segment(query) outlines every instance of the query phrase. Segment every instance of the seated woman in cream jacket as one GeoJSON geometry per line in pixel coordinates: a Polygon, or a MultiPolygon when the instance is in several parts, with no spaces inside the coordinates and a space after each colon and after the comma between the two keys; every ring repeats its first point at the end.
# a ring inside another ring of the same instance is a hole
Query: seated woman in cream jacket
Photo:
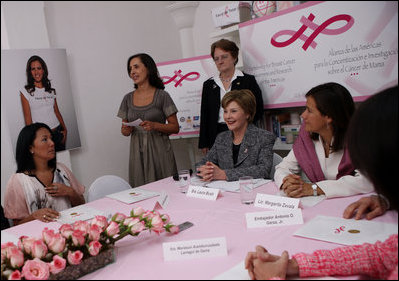
{"type": "Polygon", "coordinates": [[[299,135],[293,146],[293,148],[280,164],[276,166],[274,180],[277,186],[284,191],[287,196],[296,197],[324,195],[328,198],[347,196],[363,193],[373,192],[373,185],[352,166],[349,156],[345,147],[345,136],[348,125],[355,108],[353,100],[347,89],[338,83],[326,83],[313,88],[306,94],[306,109],[301,116],[303,120],[299,135]]]}

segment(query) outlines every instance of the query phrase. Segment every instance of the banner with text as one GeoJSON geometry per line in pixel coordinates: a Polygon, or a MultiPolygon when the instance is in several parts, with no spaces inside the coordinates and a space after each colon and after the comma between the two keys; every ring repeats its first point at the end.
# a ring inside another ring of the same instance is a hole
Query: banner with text
{"type": "Polygon", "coordinates": [[[257,19],[239,25],[239,30],[244,67],[244,71],[255,76],[262,90],[265,108],[300,106],[304,105],[306,101],[304,95],[313,87],[326,82],[338,82],[348,89],[356,101],[363,101],[369,96],[398,83],[398,1],[365,1],[361,2],[349,1],[334,1],[318,2],[310,1],[301,5],[257,19]]]}
{"type": "Polygon", "coordinates": [[[198,136],[200,123],[200,114],[202,87],[204,82],[209,78],[213,76],[217,73],[217,69],[210,55],[159,63],[157,64],[158,70],[165,85],[165,90],[169,93],[175,104],[178,110],[177,117],[179,122],[180,130],[178,136],[198,136]]]}

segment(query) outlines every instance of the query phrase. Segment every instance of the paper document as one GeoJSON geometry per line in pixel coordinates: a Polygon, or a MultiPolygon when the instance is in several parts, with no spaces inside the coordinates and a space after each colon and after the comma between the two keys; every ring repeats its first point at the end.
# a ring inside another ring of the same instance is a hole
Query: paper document
{"type": "Polygon", "coordinates": [[[313,239],[336,243],[346,245],[359,245],[365,243],[374,243],[378,241],[384,242],[389,236],[398,232],[398,225],[396,224],[385,223],[373,221],[346,219],[337,217],[317,216],[294,233],[294,235],[313,239]]]}
{"type": "MultiPolygon", "coordinates": [[[[239,181],[230,181],[230,182],[223,180],[216,180],[218,181],[213,181],[209,183],[208,183],[204,186],[211,188],[215,188],[220,189],[225,191],[234,192],[239,192],[240,190],[239,185],[239,181]]],[[[254,188],[256,188],[264,184],[271,182],[271,180],[269,179],[255,179],[253,180],[254,184],[254,188]]]]}
{"type": "Polygon", "coordinates": [[[109,214],[107,212],[95,209],[84,205],[79,205],[81,206],[76,206],[76,207],[61,211],[58,219],[57,222],[63,224],[71,224],[75,222],[76,221],[82,220],[83,221],[91,219],[98,215],[108,217],[109,214]]]}
{"type": "Polygon", "coordinates": [[[136,127],[140,125],[143,121],[139,118],[140,119],[137,119],[131,122],[125,123],[127,122],[122,122],[122,124],[127,126],[136,127]]]}
{"type": "Polygon", "coordinates": [[[127,204],[129,204],[141,201],[152,197],[158,196],[161,194],[158,192],[152,191],[139,188],[133,188],[131,189],[130,189],[115,193],[107,195],[106,197],[112,198],[127,204]]]}

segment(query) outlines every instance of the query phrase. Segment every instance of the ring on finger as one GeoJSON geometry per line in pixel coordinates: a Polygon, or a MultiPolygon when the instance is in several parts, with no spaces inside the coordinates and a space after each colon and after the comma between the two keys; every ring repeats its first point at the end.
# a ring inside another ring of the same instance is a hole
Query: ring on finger
{"type": "Polygon", "coordinates": [[[46,215],[43,215],[43,219],[46,219],[46,215]]]}

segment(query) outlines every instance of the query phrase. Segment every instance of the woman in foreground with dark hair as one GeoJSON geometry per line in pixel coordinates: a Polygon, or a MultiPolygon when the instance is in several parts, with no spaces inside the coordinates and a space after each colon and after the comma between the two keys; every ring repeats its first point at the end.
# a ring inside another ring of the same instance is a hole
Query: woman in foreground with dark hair
{"type": "MultiPolygon", "coordinates": [[[[280,278],[284,279],[288,276],[297,276],[301,278],[313,276],[331,276],[335,275],[344,276],[365,274],[373,278],[398,280],[398,234],[393,234],[383,242],[378,241],[374,244],[367,243],[360,245],[341,247],[331,250],[319,250],[311,254],[299,253],[288,259],[288,252],[284,251],[281,256],[272,255],[262,246],[256,246],[256,252],[249,252],[246,257],[245,266],[252,279],[261,279],[280,278]]],[[[377,193],[383,195],[388,199],[392,209],[398,212],[398,188],[394,178],[398,170],[398,161],[386,162],[398,154],[398,86],[388,89],[366,100],[359,108],[352,119],[348,131],[348,147],[353,164],[369,178],[373,184],[377,193]],[[384,132],[384,138],[381,138],[381,132],[384,132]]]]}
{"type": "Polygon", "coordinates": [[[10,219],[13,219],[14,225],[24,223],[36,219],[46,222],[50,222],[58,218],[60,211],[85,203],[83,195],[85,188],[76,179],[72,173],[65,165],[56,162],[55,146],[52,137],[51,129],[45,123],[34,123],[24,127],[19,134],[17,142],[16,153],[17,170],[8,181],[5,195],[4,206],[5,216],[10,219]]]}

